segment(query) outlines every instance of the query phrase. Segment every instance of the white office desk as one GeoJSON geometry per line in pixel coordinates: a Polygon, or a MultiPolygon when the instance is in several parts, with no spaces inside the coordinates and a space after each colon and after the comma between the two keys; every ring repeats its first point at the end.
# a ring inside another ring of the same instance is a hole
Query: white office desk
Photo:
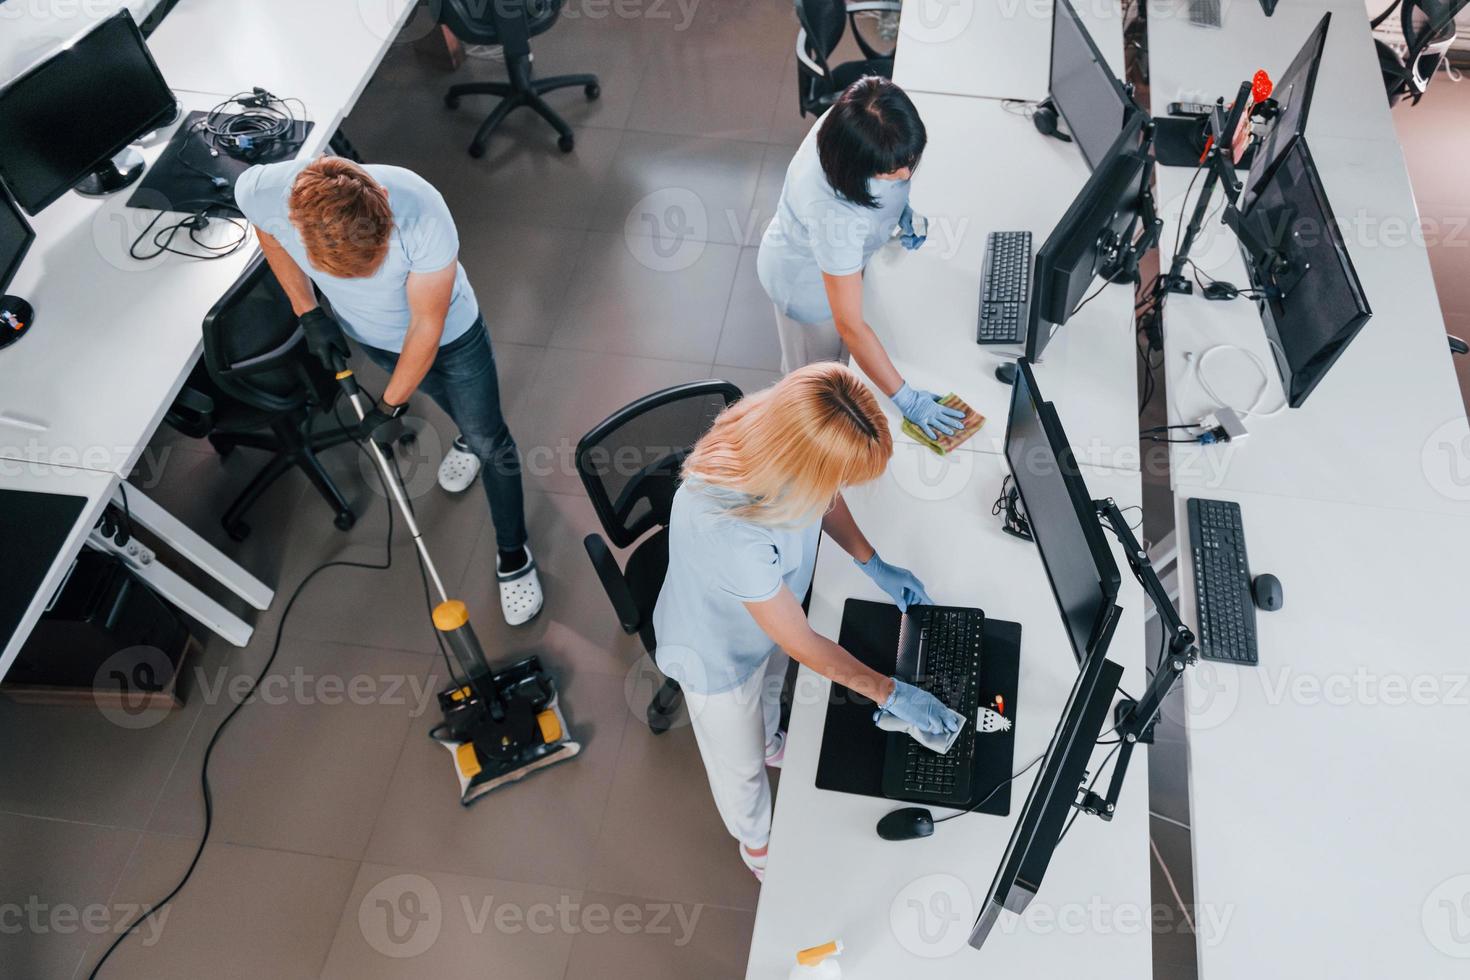
{"type": "MultiPolygon", "coordinates": [[[[1470,513],[1470,432],[1445,337],[1445,329],[1425,249],[1410,237],[1418,216],[1397,145],[1314,136],[1308,140],[1374,315],[1301,407],[1246,423],[1251,433],[1245,441],[1225,446],[1171,445],[1175,488],[1205,495],[1220,489],[1245,490],[1394,507],[1470,513]]],[[[1247,300],[1211,302],[1194,295],[1167,298],[1164,320],[1170,422],[1191,423],[1215,407],[1193,379],[1188,354],[1197,355],[1215,344],[1232,344],[1253,352],[1266,365],[1270,388],[1265,410],[1281,404],[1282,390],[1255,305],[1247,300]]],[[[1237,407],[1248,405],[1259,386],[1260,373],[1241,353],[1226,351],[1211,356],[1206,369],[1219,394],[1237,407]]],[[[1246,279],[1235,236],[1215,220],[1194,254],[1207,274],[1243,285],[1246,279]]],[[[1159,188],[1167,223],[1160,254],[1165,265],[1172,259],[1174,232],[1188,171],[1160,169],[1159,188]]]]}
{"type": "Polygon", "coordinates": [[[1201,28],[1188,21],[1188,0],[1148,0],[1149,61],[1152,112],[1164,116],[1171,101],[1213,102],[1218,96],[1232,101],[1241,81],[1249,81],[1258,68],[1278,81],[1324,12],[1333,12],[1306,130],[1313,139],[1319,134],[1397,142],[1362,0],[1282,0],[1273,16],[1267,19],[1256,0],[1228,0],[1223,5],[1221,29],[1201,28]]]}
{"type": "Polygon", "coordinates": [[[121,10],[128,9],[140,24],[161,0],[77,0],[71,2],[43,2],[39,0],[12,0],[8,3],[0,2],[0,85],[3,85],[25,69],[43,60],[64,44],[121,10]]]}
{"type": "MultiPolygon", "coordinates": [[[[994,368],[1017,357],[1018,347],[981,346],[975,341],[981,279],[988,232],[1000,230],[1031,230],[1036,251],[1088,178],[1088,169],[1075,145],[1042,137],[1024,117],[995,101],[919,93],[913,97],[929,131],[929,145],[913,179],[911,200],[915,210],[929,218],[929,240],[913,253],[894,243],[877,253],[865,272],[865,313],[901,374],[913,385],[942,395],[954,390],[989,421],[964,448],[998,454],[1003,444],[1011,388],[995,379],[994,368]]],[[[1110,285],[1057,333],[1036,366],[1037,379],[1068,425],[1080,461],[1137,471],[1136,355],[1131,285],[1110,285]]],[[[896,433],[902,420],[889,400],[881,400],[896,433]]]]}
{"type": "MultiPolygon", "coordinates": [[[[168,255],[146,262],[128,257],[128,246],[156,212],[126,208],[133,188],[100,199],[68,193],[32,220],[37,238],[9,289],[33,302],[36,312],[32,331],[0,354],[5,383],[0,388],[0,457],[106,470],[126,477],[197,358],[202,345],[201,320],[256,253],[253,239],[228,258],[204,261],[168,255]]],[[[141,150],[150,166],[163,153],[176,122],[154,136],[141,150]]],[[[180,93],[181,113],[210,107],[215,97],[180,93]]],[[[221,241],[238,232],[217,220],[207,232],[221,241]]]]}
{"type": "MultiPolygon", "coordinates": [[[[353,106],[417,4],[412,0],[252,0],[246,4],[213,0],[181,0],[148,41],[171,86],[188,91],[233,93],[260,85],[281,98],[294,97],[303,100],[311,117],[331,135],[353,106]]],[[[427,14],[419,14],[426,24],[432,24],[427,14]]]]}
{"type": "MultiPolygon", "coordinates": [[[[830,683],[804,668],[800,672],[777,799],[769,863],[760,898],[747,975],[752,980],[783,980],[798,949],[841,937],[843,975],[854,980],[996,976],[1144,978],[1151,974],[1150,891],[1148,868],[1146,750],[1135,752],[1116,817],[1110,824],[1083,814],[1056,853],[1032,908],[1019,920],[1006,915],[979,952],[965,942],[1033,781],[1035,769],[1013,782],[1010,817],[972,815],[939,825],[930,839],[886,843],[875,834],[876,821],[899,803],[815,789],[814,781],[830,683]]],[[[901,443],[885,477],[845,494],[858,522],[886,558],[915,570],[937,602],[982,607],[990,617],[1022,623],[1021,679],[1016,712],[1016,769],[1045,751],[1076,675],[1076,665],[1035,546],[1004,534],[989,509],[1004,475],[1004,457],[975,452],[955,465],[954,478],[937,487],[915,482],[930,452],[901,443]]],[[[837,639],[844,602],[849,597],[883,600],[883,595],[837,546],[825,540],[819,555],[809,619],[819,633],[837,639]]],[[[1125,609],[1109,657],[1127,669],[1123,686],[1137,696],[1144,690],[1144,598],[1118,554],[1124,583],[1118,603],[1125,609]]],[[[1084,474],[1093,497],[1113,496],[1124,506],[1139,502],[1138,475],[1088,468],[1084,474]]]]}
{"type": "MultiPolygon", "coordinates": [[[[1196,908],[1229,918],[1228,928],[1197,943],[1201,980],[1270,976],[1446,978],[1464,976],[1470,941],[1454,930],[1470,887],[1463,840],[1470,785],[1464,778],[1470,753],[1470,701],[1464,638],[1470,634],[1470,607],[1464,600],[1465,556],[1470,550],[1470,519],[1229,491],[1217,495],[1240,502],[1252,573],[1272,572],[1283,582],[1285,603],[1278,612],[1257,612],[1260,667],[1201,662],[1185,674],[1196,908]]],[[[1195,623],[1191,561],[1182,558],[1181,613],[1195,623]]],[[[1189,554],[1187,510],[1181,495],[1176,514],[1183,554],[1189,554]]]]}
{"type": "Polygon", "coordinates": [[[4,677],[51,598],[67,576],[73,561],[114,492],[116,481],[111,474],[98,471],[0,460],[0,489],[37,493],[65,494],[85,498],[85,503],[61,550],[57,554],[37,592],[37,600],[31,603],[12,636],[0,640],[0,678],[4,677]]]}
{"type": "MultiPolygon", "coordinates": [[[[921,92],[999,99],[1039,101],[1048,97],[1053,0],[905,0],[902,9],[894,81],[911,94],[921,92]]],[[[1118,78],[1124,78],[1122,14],[1118,0],[1073,0],[1074,8],[1118,78]]]]}

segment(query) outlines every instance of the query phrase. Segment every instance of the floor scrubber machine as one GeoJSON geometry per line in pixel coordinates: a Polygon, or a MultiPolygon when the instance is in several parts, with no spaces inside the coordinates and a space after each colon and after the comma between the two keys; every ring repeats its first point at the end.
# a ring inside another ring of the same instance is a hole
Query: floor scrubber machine
{"type": "MultiPolygon", "coordinates": [[[[430,736],[451,752],[461,791],[461,803],[467,806],[496,789],[579,754],[582,746],[572,739],[559,705],[555,680],[534,655],[496,669],[491,667],[473,630],[465,602],[450,598],[424,541],[390,448],[370,436],[365,444],[407,526],[437,603],[432,612],[433,624],[444,647],[452,654],[451,686],[437,695],[444,720],[430,731],[430,736]]],[[[312,325],[318,329],[338,330],[335,338],[312,337],[313,345],[333,373],[361,422],[366,417],[369,404],[345,358],[346,344],[335,322],[325,316],[312,325]]]]}

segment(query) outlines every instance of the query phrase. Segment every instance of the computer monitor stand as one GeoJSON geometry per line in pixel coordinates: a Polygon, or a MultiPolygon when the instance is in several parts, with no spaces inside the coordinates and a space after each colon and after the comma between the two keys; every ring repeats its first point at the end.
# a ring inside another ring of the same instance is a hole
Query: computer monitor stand
{"type": "Polygon", "coordinates": [[[1133,748],[1139,743],[1152,744],[1155,724],[1163,701],[1181,677],[1185,669],[1197,660],[1194,634],[1184,625],[1153,568],[1147,553],[1138,541],[1121,510],[1112,498],[1093,502],[1099,517],[1109,526],[1120,542],[1132,571],[1154,606],[1168,638],[1167,649],[1161,663],[1155,665],[1153,677],[1140,700],[1120,699],[1115,709],[1115,729],[1120,740],[1117,758],[1106,795],[1102,796],[1089,789],[1077,806],[1082,811],[1109,820],[1113,818],[1133,748]]]}
{"type": "Polygon", "coordinates": [[[0,350],[19,340],[30,328],[34,318],[34,310],[31,304],[18,295],[0,295],[0,350]]]}
{"type": "Polygon", "coordinates": [[[142,176],[145,164],[142,154],[134,147],[130,146],[125,148],[92,173],[77,183],[73,188],[79,195],[94,197],[108,195],[130,186],[142,176]]]}

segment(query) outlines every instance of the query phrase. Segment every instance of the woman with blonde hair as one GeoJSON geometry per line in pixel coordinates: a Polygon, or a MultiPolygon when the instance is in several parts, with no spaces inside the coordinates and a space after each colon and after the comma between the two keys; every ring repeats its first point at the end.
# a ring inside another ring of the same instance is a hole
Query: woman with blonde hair
{"type": "Polygon", "coordinates": [[[841,495],[843,488],[873,481],[883,473],[892,453],[892,437],[874,395],[851,370],[830,361],[800,368],[772,387],[742,400],[721,414],[684,463],[684,482],[674,496],[669,531],[669,569],[654,615],[659,667],[681,684],[715,803],[747,866],[762,878],[771,824],[771,792],[764,766],[779,766],[784,753],[784,733],[779,731],[780,695],[789,655],[818,673],[874,701],[879,709],[929,734],[955,730],[957,717],[928,693],[873,670],[809,627],[800,603],[811,582],[819,534],[824,530],[901,607],[932,602],[914,574],[883,561],[858,527],[841,495]]]}

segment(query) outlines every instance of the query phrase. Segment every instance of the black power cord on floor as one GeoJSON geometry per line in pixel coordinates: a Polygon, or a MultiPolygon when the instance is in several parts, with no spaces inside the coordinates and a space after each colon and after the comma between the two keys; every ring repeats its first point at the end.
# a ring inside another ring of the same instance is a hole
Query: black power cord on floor
{"type": "MultiPolygon", "coordinates": [[[[382,571],[392,568],[392,550],[395,522],[392,497],[383,474],[379,471],[378,476],[388,511],[388,524],[384,544],[384,561],[380,563],[334,560],[320,564],[307,574],[292,592],[277,625],[269,656],[247,690],[214,731],[206,747],[200,769],[200,781],[204,811],[204,825],[200,840],[187,868],[178,882],[163,898],[149,906],[147,910],[118,935],[97,961],[88,976],[90,980],[97,980],[101,970],[110,957],[130,935],[179,894],[191,878],[203,854],[212,830],[213,804],[209,775],[209,766],[213,752],[226,728],[255,693],[271,669],[278,655],[292,609],[309,584],[321,573],[332,568],[355,568],[382,571]]],[[[426,571],[416,549],[426,602],[432,612],[432,604],[426,571]]],[[[435,630],[451,681],[458,683],[452,664],[439,633],[435,630]]],[[[363,441],[353,437],[353,442],[364,455],[370,455],[363,441]]],[[[400,487],[404,487],[401,474],[390,464],[400,487]]],[[[341,423],[339,405],[334,408],[341,423]]]]}

